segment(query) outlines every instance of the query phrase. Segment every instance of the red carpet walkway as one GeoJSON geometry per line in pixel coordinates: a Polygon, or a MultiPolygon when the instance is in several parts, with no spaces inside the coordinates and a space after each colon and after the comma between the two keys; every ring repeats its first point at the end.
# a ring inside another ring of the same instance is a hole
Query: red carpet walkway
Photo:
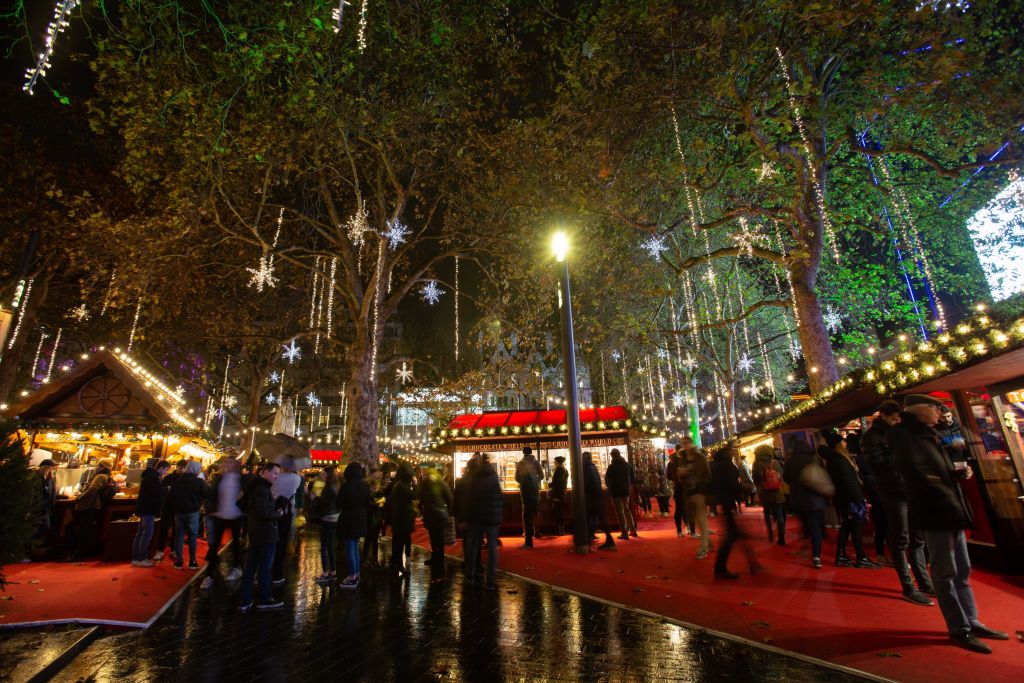
{"type": "MultiPolygon", "coordinates": [[[[0,628],[18,627],[67,623],[101,624],[144,628],[150,625],[205,566],[205,562],[200,562],[201,570],[175,570],[168,559],[151,568],[136,568],[127,563],[104,563],[96,560],[83,562],[47,562],[7,565],[5,571],[8,584],[5,592],[0,592],[0,628]]],[[[200,541],[198,557],[205,557],[206,545],[200,541]]]]}
{"type": "MultiPolygon", "coordinates": [[[[896,574],[890,567],[875,570],[827,567],[816,571],[809,566],[809,541],[799,541],[799,522],[791,519],[789,547],[768,544],[759,507],[740,515],[741,526],[750,532],[756,552],[768,571],[751,576],[741,546],[736,546],[730,558],[730,568],[743,575],[737,582],[712,579],[714,552],[706,560],[696,561],[697,539],[677,538],[671,518],[640,520],[640,538],[618,542],[618,552],[599,552],[581,556],[570,552],[571,536],[537,541],[534,551],[521,549],[518,538],[505,538],[499,568],[521,576],[594,597],[895,680],[904,681],[1024,681],[1024,643],[1014,633],[1024,628],[1024,579],[975,570],[971,575],[981,618],[989,627],[1011,632],[1010,642],[991,641],[992,655],[978,655],[949,645],[939,607],[922,607],[902,601],[896,574]]],[[[834,557],[835,531],[829,530],[823,558],[834,557]]],[[[429,548],[425,532],[418,530],[414,542],[429,548]]],[[[461,556],[461,545],[447,550],[461,556]]],[[[719,525],[712,519],[712,528],[719,532],[719,525]]]]}

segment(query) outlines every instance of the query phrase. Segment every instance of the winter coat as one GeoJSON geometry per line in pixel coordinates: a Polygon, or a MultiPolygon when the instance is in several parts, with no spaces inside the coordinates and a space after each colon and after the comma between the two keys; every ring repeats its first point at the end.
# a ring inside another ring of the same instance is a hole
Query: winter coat
{"type": "Polygon", "coordinates": [[[454,502],[452,492],[448,485],[439,475],[433,473],[425,476],[421,482],[419,496],[421,513],[425,523],[447,523],[447,519],[454,502]]]}
{"type": "Polygon", "coordinates": [[[586,505],[587,509],[597,509],[601,503],[602,493],[602,484],[599,472],[595,464],[592,462],[583,462],[583,474],[586,505]]]}
{"type": "Polygon", "coordinates": [[[159,515],[163,508],[164,491],[159,473],[153,468],[146,468],[141,474],[140,488],[136,505],[136,513],[140,515],[146,514],[159,515]]]}
{"type": "Polygon", "coordinates": [[[33,472],[32,477],[32,485],[30,501],[30,516],[36,525],[45,525],[46,529],[50,527],[51,517],[56,495],[54,478],[47,478],[42,476],[41,472],[33,472]]]}
{"type": "Polygon", "coordinates": [[[682,451],[678,467],[683,468],[686,474],[685,481],[685,491],[687,495],[702,494],[709,493],[710,479],[712,473],[707,459],[701,451],[693,450],[692,452],[682,451]]]}
{"type": "Polygon", "coordinates": [[[257,476],[251,481],[244,494],[245,507],[247,511],[248,523],[248,535],[252,546],[262,546],[278,542],[279,538],[278,529],[278,521],[281,516],[281,511],[275,507],[275,502],[271,490],[271,483],[261,476],[257,476]]]}
{"type": "Polygon", "coordinates": [[[790,507],[794,510],[800,512],[808,512],[820,510],[824,510],[826,506],[826,501],[825,497],[799,483],[800,475],[804,468],[811,464],[820,464],[817,455],[808,446],[803,450],[795,450],[786,461],[783,468],[783,478],[790,488],[790,507]]]}
{"type": "Polygon", "coordinates": [[[849,459],[839,452],[826,446],[820,446],[818,452],[825,462],[826,468],[836,488],[835,497],[836,502],[844,509],[852,502],[857,503],[864,501],[864,492],[858,475],[849,459]]]}
{"type": "Polygon", "coordinates": [[[605,480],[610,496],[617,498],[625,498],[630,496],[630,488],[635,478],[631,465],[621,456],[613,456],[605,475],[605,480]]]}
{"type": "Polygon", "coordinates": [[[504,515],[504,497],[498,476],[492,465],[487,463],[481,465],[471,479],[468,494],[468,512],[466,521],[470,524],[488,527],[498,526],[502,523],[504,515]]]}
{"type": "Polygon", "coordinates": [[[368,528],[367,512],[371,502],[370,487],[363,478],[362,467],[357,463],[350,463],[346,468],[344,473],[345,481],[338,492],[337,507],[340,514],[338,521],[337,534],[339,538],[351,539],[366,536],[368,528]]]}
{"type": "Polygon", "coordinates": [[[190,472],[186,472],[175,481],[170,492],[172,509],[175,514],[195,513],[199,511],[209,492],[205,482],[190,472]]]}
{"type": "Polygon", "coordinates": [[[888,442],[888,435],[892,427],[879,417],[864,434],[861,440],[861,450],[870,469],[878,489],[883,495],[903,501],[907,500],[908,495],[906,483],[896,467],[894,454],[888,442]]]}
{"type": "Polygon", "coordinates": [[[733,510],[736,506],[736,501],[743,495],[743,489],[740,483],[740,471],[733,462],[727,449],[716,452],[710,465],[710,479],[708,491],[714,498],[715,502],[722,505],[724,510],[733,510]]]}
{"type": "Polygon", "coordinates": [[[516,481],[519,483],[521,495],[525,502],[536,504],[539,498],[540,484],[543,478],[539,463],[537,460],[531,457],[525,458],[517,464],[516,475],[516,481]]]}
{"type": "Polygon", "coordinates": [[[453,494],[453,503],[451,511],[458,523],[462,524],[467,522],[467,518],[469,513],[471,485],[477,470],[475,465],[473,468],[467,467],[464,471],[462,476],[456,481],[453,494]]]}
{"type": "Polygon", "coordinates": [[[170,492],[175,482],[181,477],[181,473],[175,470],[165,475],[161,480],[161,486],[163,490],[163,506],[162,513],[166,516],[173,515],[173,507],[170,492]]]}
{"type": "Polygon", "coordinates": [[[942,446],[936,431],[922,422],[913,414],[905,412],[901,414],[901,422],[889,431],[888,440],[894,454],[896,467],[906,483],[908,494],[908,520],[910,528],[920,530],[959,530],[973,527],[973,515],[958,482],[959,476],[948,453],[942,446]]]}
{"type": "Polygon", "coordinates": [[[340,510],[338,506],[339,500],[340,486],[336,486],[326,482],[319,494],[314,500],[314,505],[317,516],[322,522],[333,523],[339,522],[340,514],[340,510]]]}
{"type": "Polygon", "coordinates": [[[411,483],[412,479],[412,472],[410,467],[402,465],[399,470],[389,492],[386,504],[389,520],[395,534],[411,533],[413,528],[416,514],[414,506],[415,494],[411,483]]]}
{"type": "Polygon", "coordinates": [[[764,489],[765,471],[770,468],[776,471],[781,479],[782,475],[782,468],[773,456],[759,456],[755,457],[752,472],[752,476],[756,489],[758,497],[762,505],[767,505],[785,503],[785,496],[781,488],[769,491],[764,489]]]}
{"type": "Polygon", "coordinates": [[[549,498],[560,501],[565,499],[568,482],[568,471],[564,464],[560,464],[554,469],[549,487],[549,498]]]}
{"type": "Polygon", "coordinates": [[[110,478],[110,470],[101,466],[96,472],[90,481],[84,492],[81,493],[76,502],[75,509],[79,511],[88,510],[99,510],[104,506],[100,496],[100,492],[107,484],[110,478]]]}

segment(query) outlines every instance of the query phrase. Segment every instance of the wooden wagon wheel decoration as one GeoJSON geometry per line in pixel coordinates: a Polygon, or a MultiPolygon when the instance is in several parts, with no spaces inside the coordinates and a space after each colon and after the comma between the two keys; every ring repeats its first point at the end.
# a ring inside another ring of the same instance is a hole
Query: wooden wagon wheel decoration
{"type": "Polygon", "coordinates": [[[128,405],[131,395],[127,387],[116,378],[111,376],[102,376],[94,379],[81,388],[78,395],[80,407],[88,414],[100,417],[107,417],[115,415],[128,405]]]}

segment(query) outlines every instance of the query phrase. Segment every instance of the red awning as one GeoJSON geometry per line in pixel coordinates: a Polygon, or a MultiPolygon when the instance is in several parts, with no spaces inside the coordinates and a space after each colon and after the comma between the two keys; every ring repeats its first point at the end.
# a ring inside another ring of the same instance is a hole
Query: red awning
{"type": "Polygon", "coordinates": [[[332,462],[340,462],[343,456],[343,452],[340,450],[325,450],[311,449],[310,452],[311,460],[315,462],[331,461],[332,462]]]}
{"type": "MultiPolygon", "coordinates": [[[[446,429],[483,429],[501,427],[523,427],[528,425],[559,426],[566,423],[567,410],[554,410],[491,411],[478,414],[465,414],[456,416],[449,423],[446,429]]],[[[610,406],[603,408],[589,408],[580,410],[580,423],[624,421],[630,417],[626,408],[622,406],[610,406]]]]}

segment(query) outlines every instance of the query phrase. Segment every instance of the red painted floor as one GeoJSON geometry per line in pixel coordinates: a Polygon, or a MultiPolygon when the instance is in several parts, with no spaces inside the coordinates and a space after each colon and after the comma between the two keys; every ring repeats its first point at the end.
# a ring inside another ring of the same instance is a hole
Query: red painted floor
{"type": "MultiPolygon", "coordinates": [[[[791,518],[788,547],[768,543],[759,507],[741,514],[741,526],[750,532],[755,553],[768,571],[751,576],[741,547],[737,546],[730,557],[730,568],[743,575],[738,582],[712,579],[714,553],[699,562],[695,557],[699,540],[677,537],[671,517],[640,520],[640,538],[618,542],[618,552],[599,552],[581,556],[571,552],[571,536],[536,541],[534,550],[521,549],[519,538],[505,538],[500,561],[501,569],[535,580],[654,613],[900,681],[1024,681],[1024,643],[1014,632],[1024,630],[1024,579],[977,570],[971,575],[982,621],[991,627],[1011,633],[1011,641],[988,641],[994,654],[981,656],[949,645],[939,607],[921,607],[902,600],[895,571],[888,567],[875,570],[827,567],[819,571],[809,567],[809,541],[799,541],[799,522],[791,518]]],[[[823,558],[834,557],[835,531],[829,530],[823,558]]],[[[421,529],[414,538],[418,545],[430,547],[421,529]]],[[[447,550],[461,555],[461,545],[447,550]]]]}
{"type": "MultiPolygon", "coordinates": [[[[200,570],[175,570],[169,558],[151,568],[136,568],[127,563],[106,563],[94,560],[82,562],[42,562],[4,566],[8,584],[5,592],[0,593],[0,628],[41,624],[75,622],[137,627],[147,627],[171,600],[206,566],[200,559],[200,570]]],[[[200,540],[197,557],[202,558],[206,553],[206,544],[200,540]]]]}

